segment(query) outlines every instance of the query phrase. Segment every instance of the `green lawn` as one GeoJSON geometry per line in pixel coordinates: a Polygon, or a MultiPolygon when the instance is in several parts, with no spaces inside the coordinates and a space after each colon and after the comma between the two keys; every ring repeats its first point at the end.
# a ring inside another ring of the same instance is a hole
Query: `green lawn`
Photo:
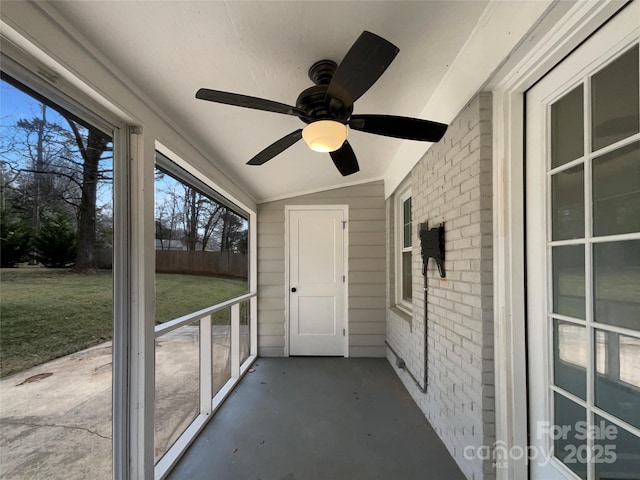
{"type": "MultiPolygon", "coordinates": [[[[112,276],[110,270],[91,274],[76,274],[66,269],[50,269],[34,267],[0,269],[0,377],[4,376],[111,339],[112,335],[112,276]]],[[[157,274],[156,279],[156,320],[160,323],[235,297],[247,291],[246,281],[240,279],[172,274],[157,274]]],[[[214,315],[214,323],[229,323],[229,309],[214,315]]]]}

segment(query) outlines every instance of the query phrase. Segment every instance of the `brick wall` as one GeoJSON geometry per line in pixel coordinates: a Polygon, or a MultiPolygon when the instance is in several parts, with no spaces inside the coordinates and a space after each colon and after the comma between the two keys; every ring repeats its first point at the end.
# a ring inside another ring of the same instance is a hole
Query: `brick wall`
{"type": "Polygon", "coordinates": [[[405,385],[469,480],[496,478],[493,462],[464,458],[465,447],[491,445],[495,442],[492,283],[492,246],[491,93],[481,93],[467,105],[450,126],[444,138],[430,149],[411,172],[413,239],[413,308],[410,317],[394,307],[394,195],[387,200],[387,341],[405,362],[409,371],[419,380],[424,377],[424,280],[417,227],[418,223],[428,222],[430,227],[445,221],[446,239],[446,279],[440,279],[434,260],[430,261],[427,276],[428,289],[427,322],[428,385],[426,394],[419,390],[406,372],[395,367],[395,356],[388,349],[388,357],[405,385]]]}

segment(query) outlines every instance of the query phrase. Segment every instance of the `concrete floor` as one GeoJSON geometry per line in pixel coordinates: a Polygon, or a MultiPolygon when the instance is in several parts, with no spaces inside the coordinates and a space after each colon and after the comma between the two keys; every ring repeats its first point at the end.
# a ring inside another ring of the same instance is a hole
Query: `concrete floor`
{"type": "Polygon", "coordinates": [[[463,475],[388,363],[386,359],[361,359],[293,357],[260,359],[254,364],[255,372],[247,374],[192,445],[168,477],[171,480],[190,479],[236,480],[345,480],[372,479],[433,480],[464,479],[463,475]]]}

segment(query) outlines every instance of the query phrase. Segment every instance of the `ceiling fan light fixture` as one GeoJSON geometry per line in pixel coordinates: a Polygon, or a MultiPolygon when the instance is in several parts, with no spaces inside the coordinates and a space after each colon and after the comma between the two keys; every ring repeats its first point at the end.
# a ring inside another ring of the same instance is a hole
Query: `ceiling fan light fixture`
{"type": "Polygon", "coordinates": [[[348,132],[346,125],[336,121],[330,120],[319,120],[309,124],[303,129],[302,134],[303,139],[312,150],[319,152],[332,152],[341,148],[347,138],[348,132]]]}

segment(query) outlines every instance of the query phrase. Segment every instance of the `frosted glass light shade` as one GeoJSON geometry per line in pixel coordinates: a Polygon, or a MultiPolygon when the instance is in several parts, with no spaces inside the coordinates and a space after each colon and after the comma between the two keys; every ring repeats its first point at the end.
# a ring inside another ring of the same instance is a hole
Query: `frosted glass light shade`
{"type": "Polygon", "coordinates": [[[302,134],[303,139],[312,150],[320,152],[331,152],[341,148],[347,137],[348,133],[346,125],[332,120],[319,120],[308,125],[303,129],[302,134]]]}

